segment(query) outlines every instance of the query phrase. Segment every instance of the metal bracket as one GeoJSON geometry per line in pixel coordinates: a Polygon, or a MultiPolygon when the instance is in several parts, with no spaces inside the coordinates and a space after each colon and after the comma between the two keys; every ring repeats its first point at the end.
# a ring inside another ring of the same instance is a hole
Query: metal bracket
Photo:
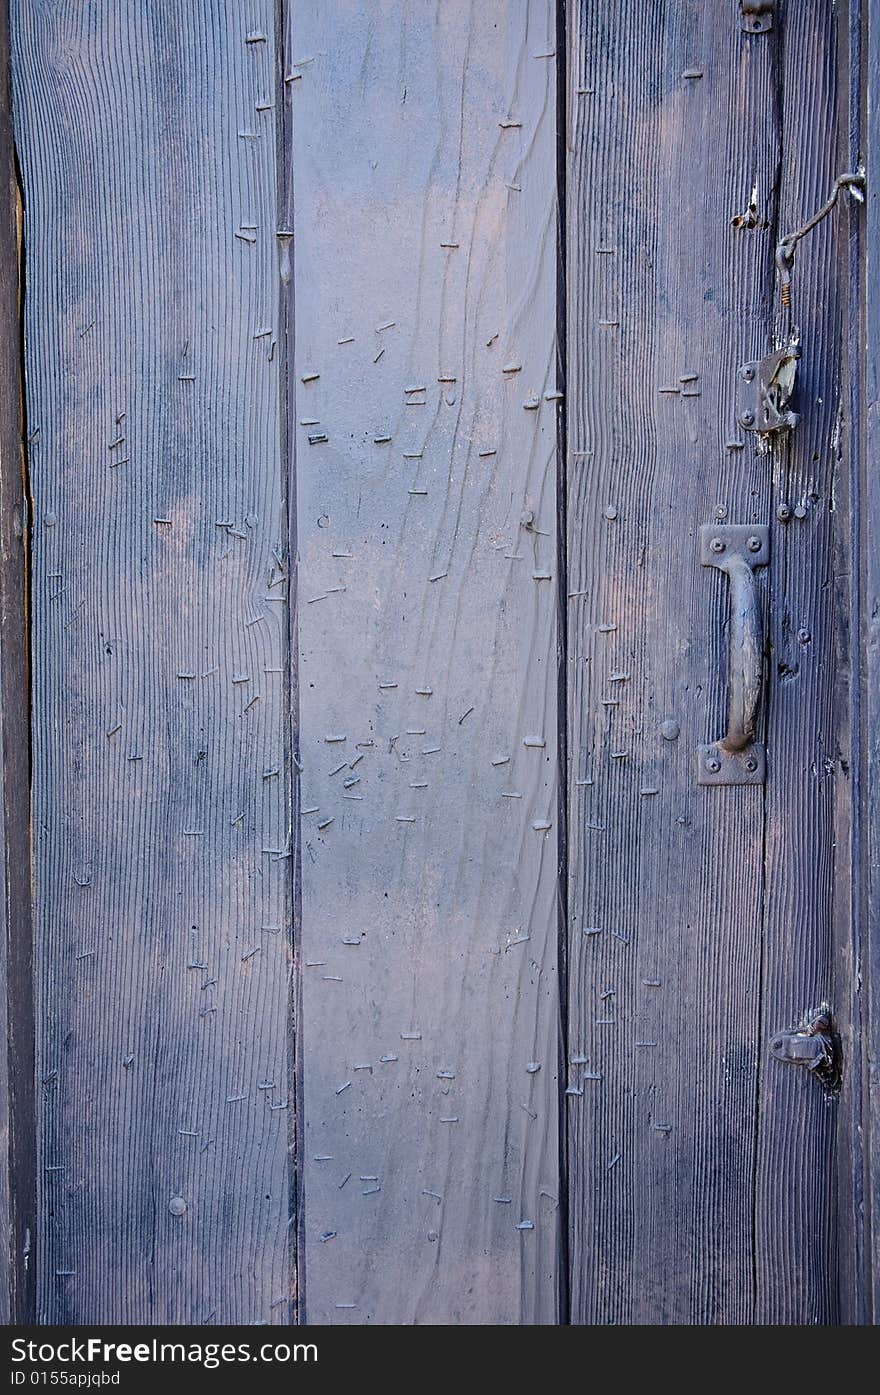
{"type": "Polygon", "coordinates": [[[741,404],[737,419],[744,429],[757,432],[766,437],[777,432],[794,428],[800,419],[799,414],[786,409],[794,388],[797,366],[801,351],[797,339],[793,338],[786,346],[768,355],[761,360],[741,365],[738,375],[741,387],[741,404]]]}
{"type": "Polygon", "coordinates": [[[769,530],[767,526],[709,524],[700,529],[700,561],[703,566],[713,566],[728,574],[730,586],[730,637],[728,730],[723,739],[697,747],[697,784],[702,785],[739,785],[762,784],[766,778],[766,753],[764,745],[754,739],[761,698],[763,658],[763,633],[759,600],[753,577],[753,570],[770,562],[769,530]]]}
{"type": "Polygon", "coordinates": [[[752,33],[767,32],[773,29],[773,22],[776,10],[776,0],[741,0],[741,27],[744,31],[752,33]]]}
{"type": "Polygon", "coordinates": [[[777,1032],[771,1038],[769,1046],[771,1056],[784,1063],[803,1066],[828,1087],[833,1087],[839,1083],[840,1069],[837,1049],[832,1030],[831,1010],[826,1006],[808,1012],[800,1027],[777,1032]]]}
{"type": "Polygon", "coordinates": [[[704,524],[700,529],[700,564],[727,570],[732,560],[740,559],[748,564],[752,569],[769,564],[770,558],[769,528],[765,525],[704,524]]]}
{"type": "Polygon", "coordinates": [[[766,752],[763,743],[754,742],[744,752],[732,752],[724,750],[718,742],[697,747],[697,784],[706,786],[759,785],[766,782],[766,752]]]}

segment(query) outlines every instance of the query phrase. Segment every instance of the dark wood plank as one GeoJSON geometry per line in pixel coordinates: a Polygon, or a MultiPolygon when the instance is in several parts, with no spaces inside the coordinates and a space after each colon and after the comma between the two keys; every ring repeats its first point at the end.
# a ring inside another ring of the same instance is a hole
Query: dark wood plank
{"type": "Polygon", "coordinates": [[[723,734],[726,710],[726,581],[699,565],[696,534],[705,522],[767,523],[770,504],[770,465],[736,424],[737,366],[769,350],[778,151],[778,39],[741,33],[737,5],[588,3],[570,6],[567,237],[568,325],[569,772],[570,888],[568,1132],[572,1321],[583,1323],[746,1323],[753,1317],[753,1200],[764,868],[764,796],[761,787],[702,788],[695,784],[695,747],[723,734]],[[747,210],[756,188],[755,227],[730,225],[747,210]]]}
{"type": "Polygon", "coordinates": [[[19,309],[19,201],[14,159],[9,72],[8,6],[0,3],[0,884],[3,888],[0,915],[0,1225],[0,1322],[28,1322],[33,1316],[33,1237],[35,1233],[35,1198],[32,963],[30,899],[30,873],[28,655],[26,608],[27,498],[22,452],[22,411],[19,309]]]}
{"type": "MultiPolygon", "coordinates": [[[[866,350],[868,341],[865,232],[869,220],[850,204],[849,217],[838,222],[842,317],[842,363],[839,492],[845,499],[848,534],[838,538],[838,559],[835,568],[835,602],[838,609],[839,644],[836,667],[843,689],[841,709],[848,719],[840,731],[841,758],[834,769],[837,787],[835,840],[844,874],[836,878],[834,1004],[844,1057],[836,1136],[838,1194],[837,1213],[840,1321],[856,1325],[872,1320],[874,1278],[871,1271],[870,1214],[871,1130],[870,1099],[864,1088],[871,1072],[869,1039],[872,975],[865,956],[870,944],[868,909],[872,872],[865,859],[870,838],[870,732],[863,729],[862,716],[869,710],[872,694],[864,689],[866,642],[870,629],[865,563],[871,567],[862,526],[870,491],[866,457],[866,350]]],[[[867,48],[869,15],[856,0],[846,6],[839,30],[840,114],[849,167],[854,170],[864,158],[864,100],[870,86],[863,83],[862,54],[867,48]]]]}
{"type": "Polygon", "coordinates": [[[861,517],[861,561],[864,568],[863,617],[866,664],[862,674],[861,730],[864,754],[860,860],[864,873],[862,976],[864,1010],[862,1124],[864,1175],[859,1218],[866,1228],[862,1270],[865,1292],[864,1322],[880,1322],[880,1094],[876,1087],[876,1064],[880,1057],[880,776],[880,557],[876,544],[880,520],[880,474],[875,467],[880,454],[880,139],[880,16],[867,5],[867,118],[865,128],[868,189],[868,214],[865,232],[866,282],[865,316],[866,374],[860,457],[863,471],[865,509],[861,517]]]}
{"type": "Polygon", "coordinates": [[[847,343],[850,410],[843,441],[852,497],[850,548],[852,563],[846,588],[853,605],[847,672],[851,676],[853,713],[850,750],[853,807],[848,915],[850,933],[841,953],[836,998],[842,1003],[844,1024],[849,1028],[842,1106],[845,1146],[842,1150],[841,1258],[843,1321],[875,1325],[880,1319],[880,1102],[877,1089],[877,1062],[880,1057],[880,558],[876,541],[880,527],[880,478],[876,466],[880,451],[880,149],[880,18],[874,6],[853,0],[849,8],[847,71],[850,82],[849,129],[850,158],[864,158],[867,180],[865,218],[850,217],[850,239],[843,262],[848,272],[847,343]]]}
{"type": "MultiPolygon", "coordinates": [[[[826,1001],[839,1012],[832,974],[836,878],[850,879],[846,847],[837,858],[838,802],[850,800],[849,783],[838,778],[841,761],[845,767],[846,684],[840,661],[841,614],[834,573],[846,563],[850,514],[840,460],[841,419],[847,411],[841,383],[840,246],[847,233],[847,209],[840,206],[799,245],[793,270],[793,317],[804,341],[799,374],[800,423],[788,442],[773,451],[773,560],[771,572],[771,695],[768,743],[773,769],[766,789],[766,884],[764,917],[756,1204],[756,1323],[832,1324],[839,1319],[835,1156],[837,1105],[807,1072],[770,1059],[765,1048],[772,1032],[798,1024],[808,1011],[826,1001]],[[788,523],[779,522],[778,509],[787,506],[795,513],[788,523]]],[[[825,202],[844,161],[838,130],[837,19],[825,0],[807,0],[785,9],[781,83],[782,141],[779,236],[796,230],[825,202]]],[[[784,333],[781,309],[777,310],[777,333],[784,333]]]]}
{"type": "Polygon", "coordinates": [[[296,0],[291,9],[296,218],[296,405],[300,702],[303,809],[302,898],[302,1021],[305,1313],[309,1322],[528,1323],[554,1320],[558,1261],[556,837],[556,388],[555,14],[553,5],[519,0],[419,7],[296,0]]]}
{"type": "Polygon", "coordinates": [[[163,3],[86,5],[15,0],[12,13],[16,118],[26,200],[26,371],[33,501],[34,825],[39,1083],[40,1320],[46,1322],[286,1322],[293,1288],[288,1149],[292,1115],[287,1075],[290,900],[285,477],[281,455],[277,113],[282,99],[274,4],[169,6],[163,3]]]}

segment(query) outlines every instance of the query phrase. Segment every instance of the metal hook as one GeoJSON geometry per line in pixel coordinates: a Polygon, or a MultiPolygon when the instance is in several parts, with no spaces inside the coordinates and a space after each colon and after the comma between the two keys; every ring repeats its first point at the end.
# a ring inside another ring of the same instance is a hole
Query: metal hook
{"type": "Polygon", "coordinates": [[[863,191],[866,185],[865,171],[860,166],[858,170],[840,174],[835,181],[832,193],[819,210],[798,229],[784,237],[777,245],[775,256],[776,266],[780,276],[781,294],[782,305],[790,312],[791,304],[791,270],[797,243],[818,225],[834,208],[842,190],[847,189],[860,202],[864,201],[863,191]]]}

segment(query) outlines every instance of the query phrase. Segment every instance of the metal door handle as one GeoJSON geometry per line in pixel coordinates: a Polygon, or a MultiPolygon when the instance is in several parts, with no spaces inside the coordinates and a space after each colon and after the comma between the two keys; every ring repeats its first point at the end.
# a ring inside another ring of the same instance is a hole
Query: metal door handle
{"type": "MultiPolygon", "coordinates": [[[[760,705],[763,668],[763,631],[760,605],[751,566],[740,556],[732,556],[725,568],[730,582],[730,630],[728,731],[719,744],[726,752],[735,753],[743,752],[754,740],[758,710],[760,705]]],[[[756,535],[751,541],[760,546],[756,535]]]]}
{"type": "Polygon", "coordinates": [[[766,758],[763,745],[755,741],[763,684],[764,641],[761,604],[754,576],[754,569],[769,562],[769,529],[742,525],[706,525],[700,531],[700,560],[703,566],[713,566],[726,573],[729,581],[729,663],[727,732],[721,739],[698,748],[697,780],[702,784],[740,784],[763,783],[766,771],[766,758]]]}

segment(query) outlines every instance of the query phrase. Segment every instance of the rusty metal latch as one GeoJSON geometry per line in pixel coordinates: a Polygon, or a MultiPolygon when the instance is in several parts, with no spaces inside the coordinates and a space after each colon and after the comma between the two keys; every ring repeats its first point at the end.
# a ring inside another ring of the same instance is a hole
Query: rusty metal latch
{"type": "MultiPolygon", "coordinates": [[[[781,239],[776,248],[775,260],[779,281],[783,323],[783,345],[759,361],[743,364],[738,371],[740,394],[738,421],[744,429],[758,433],[765,445],[777,434],[794,428],[799,420],[798,414],[789,408],[801,353],[799,332],[793,325],[792,296],[792,269],[798,244],[831,213],[843,193],[847,192],[858,202],[864,202],[865,176],[863,168],[838,175],[828,200],[803,225],[781,239]]],[[[734,219],[734,225],[741,226],[743,221],[734,219]]]]}
{"type": "Polygon", "coordinates": [[[742,365],[739,371],[741,398],[739,421],[744,429],[757,432],[765,438],[775,433],[795,428],[800,418],[798,414],[787,407],[793,392],[800,351],[798,339],[793,336],[787,345],[758,361],[742,365]]]}
{"type": "Polygon", "coordinates": [[[825,1085],[831,1087],[838,1083],[840,1074],[838,1055],[832,1029],[831,1009],[823,1007],[809,1011],[800,1027],[776,1032],[770,1040],[769,1049],[774,1058],[784,1063],[803,1066],[825,1085]]]}
{"type": "Polygon", "coordinates": [[[719,740],[697,748],[697,783],[703,785],[763,784],[766,774],[766,753],[763,744],[755,740],[762,693],[764,658],[764,641],[761,603],[753,570],[770,562],[769,529],[765,526],[711,524],[700,529],[700,561],[703,566],[713,566],[726,573],[729,581],[729,664],[727,733],[719,740]]]}
{"type": "Polygon", "coordinates": [[[776,0],[741,0],[741,28],[747,32],[754,33],[766,32],[772,30],[776,7],[776,0]]]}

